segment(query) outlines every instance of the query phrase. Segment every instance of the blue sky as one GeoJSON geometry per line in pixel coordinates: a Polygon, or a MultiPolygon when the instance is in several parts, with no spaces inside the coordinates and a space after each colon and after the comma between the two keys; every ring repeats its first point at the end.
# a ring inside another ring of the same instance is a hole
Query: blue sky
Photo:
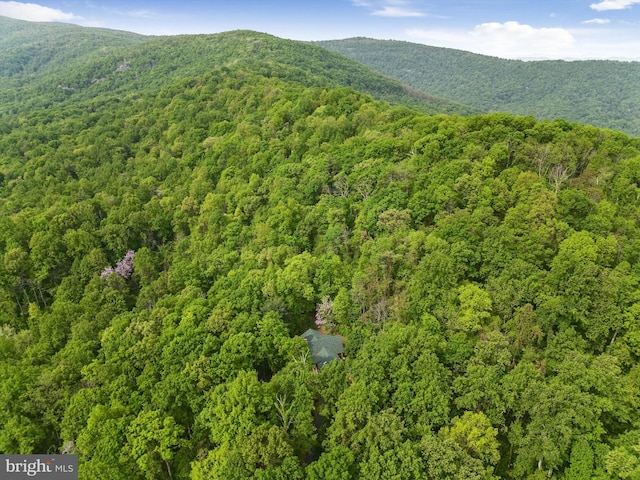
{"type": "Polygon", "coordinates": [[[297,0],[184,0],[174,1],[154,0],[34,0],[30,2],[0,1],[0,15],[32,21],[59,21],[135,32],[150,35],[164,35],[214,33],[237,29],[250,29],[296,40],[323,40],[363,36],[381,39],[394,39],[464,50],[505,58],[538,59],[623,59],[640,61],[640,0],[297,0]]]}

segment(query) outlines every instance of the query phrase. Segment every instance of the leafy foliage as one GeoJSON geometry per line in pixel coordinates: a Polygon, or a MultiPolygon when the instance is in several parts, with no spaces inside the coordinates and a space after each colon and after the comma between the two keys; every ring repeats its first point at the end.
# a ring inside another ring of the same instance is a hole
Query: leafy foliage
{"type": "Polygon", "coordinates": [[[640,73],[640,62],[606,61],[523,61],[499,59],[455,50],[397,41],[355,38],[314,43],[365,64],[416,89],[466,104],[486,112],[500,111],[520,115],[533,115],[541,119],[563,119],[622,131],[640,137],[640,112],[637,105],[640,100],[640,88],[635,80],[640,73]]]}
{"type": "MultiPolygon", "coordinates": [[[[638,469],[640,278],[640,142],[620,133],[581,125],[500,114],[465,117],[427,114],[377,101],[350,88],[316,84],[296,66],[257,61],[210,67],[206,73],[176,73],[128,92],[115,83],[37,108],[4,114],[0,152],[0,451],[22,453],[62,450],[79,453],[81,478],[336,478],[577,478],[581,476],[633,478],[638,469]],[[344,339],[346,357],[315,373],[306,343],[298,335],[315,323],[317,316],[344,339]],[[99,278],[108,264],[127,274],[109,276],[108,284],[99,278]]],[[[239,45],[248,38],[279,44],[274,38],[236,32],[239,45]]],[[[170,40],[154,54],[162,57],[183,40],[170,40]]]]}
{"type": "Polygon", "coordinates": [[[148,37],[121,32],[55,24],[35,24],[0,17],[0,28],[13,32],[1,41],[0,46],[6,48],[7,54],[0,57],[0,113],[24,111],[34,108],[47,108],[53,104],[73,100],[87,100],[106,94],[116,99],[115,93],[122,95],[142,91],[151,92],[215,69],[243,66],[269,76],[285,78],[308,85],[332,87],[345,86],[354,88],[390,102],[409,105],[425,112],[465,114],[476,111],[471,108],[412,89],[361,64],[317,46],[281,39],[265,34],[249,31],[236,31],[213,35],[162,37],[148,37]]]}

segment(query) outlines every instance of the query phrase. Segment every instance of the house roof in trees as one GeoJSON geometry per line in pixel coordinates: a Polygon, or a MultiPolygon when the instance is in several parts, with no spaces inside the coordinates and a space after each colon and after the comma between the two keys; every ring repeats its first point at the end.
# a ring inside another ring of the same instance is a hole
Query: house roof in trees
{"type": "Polygon", "coordinates": [[[341,337],[324,334],[316,330],[309,329],[301,335],[307,342],[309,346],[313,360],[317,367],[321,368],[326,364],[340,357],[343,352],[343,343],[341,337]]]}

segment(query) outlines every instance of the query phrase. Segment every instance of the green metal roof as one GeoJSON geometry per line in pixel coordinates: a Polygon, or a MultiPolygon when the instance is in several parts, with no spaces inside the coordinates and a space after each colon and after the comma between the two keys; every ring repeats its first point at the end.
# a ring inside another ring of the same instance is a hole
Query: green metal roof
{"type": "Polygon", "coordinates": [[[323,334],[321,332],[311,329],[309,329],[301,335],[308,343],[314,363],[320,368],[331,361],[337,359],[343,351],[343,345],[341,337],[323,334]]]}

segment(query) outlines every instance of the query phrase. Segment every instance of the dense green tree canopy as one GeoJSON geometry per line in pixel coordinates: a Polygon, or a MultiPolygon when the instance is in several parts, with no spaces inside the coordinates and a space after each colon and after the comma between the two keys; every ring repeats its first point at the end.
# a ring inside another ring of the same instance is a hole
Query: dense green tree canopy
{"type": "Polygon", "coordinates": [[[639,469],[640,368],[640,142],[620,133],[576,124],[500,114],[465,117],[427,114],[377,101],[351,88],[309,84],[291,64],[260,62],[214,67],[186,79],[144,84],[131,91],[102,89],[39,108],[3,114],[0,158],[0,451],[15,453],[70,451],[79,454],[81,478],[355,479],[634,478],[639,469]],[[314,371],[309,349],[299,334],[313,326],[317,311],[327,320],[323,328],[345,340],[345,358],[314,371]]]}
{"type": "Polygon", "coordinates": [[[501,111],[522,115],[533,115],[540,119],[563,119],[622,131],[640,137],[640,88],[636,80],[640,72],[640,62],[600,60],[576,61],[553,60],[537,61],[508,60],[456,50],[398,41],[351,38],[353,39],[322,41],[314,43],[358,61],[424,92],[451,99],[487,112],[501,111]]]}

